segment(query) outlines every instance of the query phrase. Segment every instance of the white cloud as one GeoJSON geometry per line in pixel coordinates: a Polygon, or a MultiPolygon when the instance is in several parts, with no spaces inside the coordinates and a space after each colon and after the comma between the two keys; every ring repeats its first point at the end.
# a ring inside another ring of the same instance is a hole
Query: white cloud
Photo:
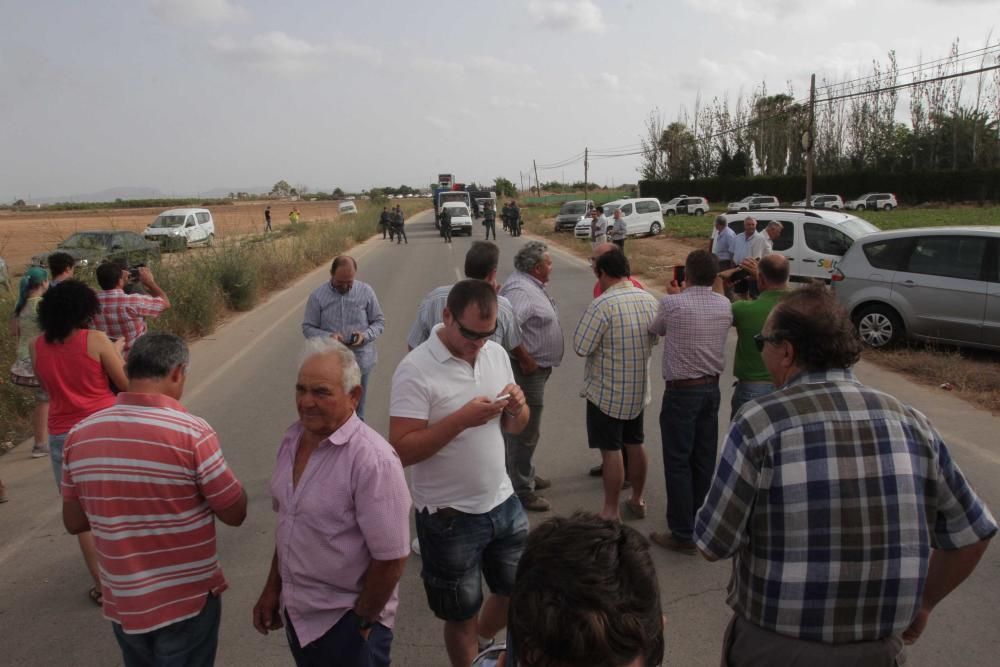
{"type": "Polygon", "coordinates": [[[383,59],[383,54],[381,50],[363,43],[359,43],[343,37],[338,36],[332,44],[331,49],[335,53],[371,63],[377,65],[381,64],[383,59]]]}
{"type": "Polygon", "coordinates": [[[292,37],[281,31],[272,31],[241,40],[225,35],[210,41],[210,47],[218,53],[235,61],[265,70],[283,74],[297,74],[314,71],[323,67],[329,49],[324,46],[312,44],[304,40],[292,37]]]}
{"type": "Polygon", "coordinates": [[[748,22],[755,25],[764,25],[784,20],[806,16],[810,18],[827,17],[832,13],[853,8],[857,5],[857,0],[684,0],[688,5],[701,12],[718,15],[732,21],[748,22]]]}
{"type": "Polygon", "coordinates": [[[526,100],[502,96],[492,96],[489,100],[489,105],[495,109],[512,110],[536,110],[540,108],[539,104],[526,100]]]}
{"type": "Polygon", "coordinates": [[[412,69],[438,77],[447,77],[455,79],[463,77],[466,69],[459,63],[432,58],[417,58],[412,61],[412,69]]]}
{"type": "Polygon", "coordinates": [[[218,23],[248,19],[248,13],[244,8],[234,5],[228,0],[151,0],[150,7],[153,13],[163,20],[178,23],[218,23]]]}
{"type": "Polygon", "coordinates": [[[424,116],[424,120],[429,124],[436,128],[443,130],[452,130],[452,124],[448,121],[437,116],[428,115],[424,116]]]}
{"type": "Polygon", "coordinates": [[[613,88],[618,88],[620,84],[620,79],[618,75],[606,72],[603,72],[598,75],[598,80],[603,86],[613,88]]]}
{"type": "Polygon", "coordinates": [[[605,29],[605,22],[600,8],[591,0],[528,0],[528,12],[537,24],[545,28],[557,31],[602,33],[605,29]]]}

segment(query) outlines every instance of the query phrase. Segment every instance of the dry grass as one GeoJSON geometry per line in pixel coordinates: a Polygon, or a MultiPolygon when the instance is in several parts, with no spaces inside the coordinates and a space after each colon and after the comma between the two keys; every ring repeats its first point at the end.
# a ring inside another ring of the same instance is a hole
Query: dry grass
{"type": "Polygon", "coordinates": [[[863,356],[865,360],[891,370],[899,372],[922,384],[937,387],[950,386],[950,391],[966,401],[988,410],[994,414],[1000,413],[1000,358],[996,353],[979,350],[943,348],[927,344],[912,343],[907,345],[888,350],[876,350],[866,349],[863,356]]]}

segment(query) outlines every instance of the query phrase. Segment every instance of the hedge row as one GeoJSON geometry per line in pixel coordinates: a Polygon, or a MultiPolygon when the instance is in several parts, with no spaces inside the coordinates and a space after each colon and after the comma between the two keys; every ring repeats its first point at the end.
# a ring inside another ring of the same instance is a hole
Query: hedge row
{"type": "MultiPolygon", "coordinates": [[[[814,179],[813,193],[841,194],[846,200],[867,192],[894,192],[902,205],[911,206],[929,202],[958,202],[973,201],[982,203],[1000,201],[1000,169],[971,169],[973,170],[897,173],[861,172],[817,175],[814,179]]],[[[680,181],[639,181],[640,196],[652,196],[664,201],[680,195],[703,196],[715,204],[736,201],[749,194],[757,193],[777,196],[783,203],[803,199],[805,192],[805,177],[801,175],[788,176],[718,177],[680,181]]]]}

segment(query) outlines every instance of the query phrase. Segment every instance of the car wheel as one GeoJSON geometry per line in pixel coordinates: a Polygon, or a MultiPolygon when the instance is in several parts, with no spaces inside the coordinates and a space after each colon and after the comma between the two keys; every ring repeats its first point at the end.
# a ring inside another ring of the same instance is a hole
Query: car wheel
{"type": "Polygon", "coordinates": [[[671,210],[667,210],[665,214],[667,217],[671,216],[675,214],[675,211],[671,210]]]}
{"type": "Polygon", "coordinates": [[[888,212],[892,211],[894,207],[890,204],[886,204],[884,207],[884,211],[888,212]]]}
{"type": "Polygon", "coordinates": [[[704,215],[705,211],[704,210],[699,208],[694,211],[694,215],[699,216],[704,215]]]}
{"type": "Polygon", "coordinates": [[[650,235],[655,235],[659,234],[662,228],[659,222],[655,222],[651,224],[650,231],[650,235]]]}
{"type": "Polygon", "coordinates": [[[893,308],[879,304],[875,304],[862,308],[854,318],[856,329],[860,338],[866,345],[877,349],[886,347],[900,340],[903,334],[903,327],[901,319],[893,308]]]}

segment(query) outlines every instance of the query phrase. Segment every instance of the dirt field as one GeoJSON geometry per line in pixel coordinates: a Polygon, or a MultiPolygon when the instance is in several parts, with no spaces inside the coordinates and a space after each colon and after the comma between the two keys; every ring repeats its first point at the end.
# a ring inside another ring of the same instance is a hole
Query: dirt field
{"type": "MultiPolygon", "coordinates": [[[[19,275],[34,254],[51,248],[74,232],[92,230],[117,229],[142,232],[164,208],[149,209],[108,209],[91,211],[19,212],[0,212],[0,254],[6,261],[12,274],[19,275]]],[[[268,202],[247,202],[211,208],[215,225],[217,239],[261,231],[264,223],[264,209],[268,202]]],[[[272,224],[275,228],[288,223],[288,214],[294,205],[298,207],[303,222],[337,217],[338,202],[330,201],[311,202],[272,202],[272,224]]]]}

